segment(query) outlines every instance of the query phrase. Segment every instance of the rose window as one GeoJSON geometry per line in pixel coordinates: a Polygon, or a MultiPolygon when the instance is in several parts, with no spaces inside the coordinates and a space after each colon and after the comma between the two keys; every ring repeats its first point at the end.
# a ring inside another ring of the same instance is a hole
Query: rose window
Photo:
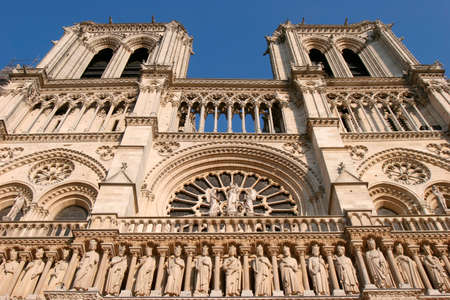
{"type": "Polygon", "coordinates": [[[382,168],[384,172],[389,178],[393,180],[404,184],[411,185],[420,184],[425,182],[430,179],[430,172],[427,167],[420,163],[415,161],[408,160],[394,159],[390,159],[384,163],[382,168]]]}
{"type": "Polygon", "coordinates": [[[29,176],[30,180],[36,184],[43,185],[47,185],[52,184],[63,181],[65,179],[70,176],[74,169],[74,165],[71,161],[60,159],[53,159],[51,160],[46,160],[39,163],[31,168],[29,176]]]}
{"type": "Polygon", "coordinates": [[[207,216],[211,217],[222,216],[265,216],[272,215],[288,216],[297,215],[298,212],[296,202],[289,193],[279,184],[270,179],[253,173],[241,172],[231,172],[224,171],[201,175],[186,183],[172,195],[168,208],[168,214],[171,216],[207,216]]]}

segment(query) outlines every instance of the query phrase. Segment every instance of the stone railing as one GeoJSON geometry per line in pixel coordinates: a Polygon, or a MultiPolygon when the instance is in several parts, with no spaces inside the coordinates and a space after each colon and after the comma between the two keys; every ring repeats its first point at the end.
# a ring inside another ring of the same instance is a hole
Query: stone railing
{"type": "Polygon", "coordinates": [[[41,222],[37,221],[29,221],[25,222],[21,221],[17,221],[15,222],[0,222],[0,237],[68,237],[72,237],[72,230],[81,229],[87,229],[87,221],[82,222],[60,221],[41,222]]]}
{"type": "Polygon", "coordinates": [[[344,230],[345,220],[343,216],[318,216],[316,217],[221,217],[211,218],[191,217],[169,218],[117,218],[117,224],[118,228],[121,233],[238,233],[275,232],[341,232],[344,230]]]}
{"type": "Polygon", "coordinates": [[[424,216],[374,216],[371,218],[373,225],[388,226],[392,227],[393,232],[394,231],[446,231],[450,230],[450,216],[442,215],[428,215],[424,216]]]}

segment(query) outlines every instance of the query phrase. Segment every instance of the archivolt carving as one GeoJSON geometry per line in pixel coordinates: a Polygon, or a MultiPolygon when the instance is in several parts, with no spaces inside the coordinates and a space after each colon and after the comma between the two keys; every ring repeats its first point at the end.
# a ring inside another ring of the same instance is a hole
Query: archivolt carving
{"type": "MultiPolygon", "coordinates": [[[[195,146],[181,150],[157,164],[146,176],[144,181],[151,193],[167,201],[170,192],[184,182],[202,173],[213,170],[234,171],[241,170],[254,172],[273,179],[283,185],[297,202],[311,198],[314,192],[314,187],[320,186],[317,176],[307,165],[296,157],[283,151],[268,146],[264,146],[251,143],[242,143],[238,145],[231,145],[227,143],[210,143],[195,146]]],[[[166,204],[158,209],[160,214],[165,214],[166,204]]],[[[301,207],[298,211],[306,211],[305,207],[301,207]]],[[[157,203],[167,203],[163,200],[157,203]]]]}
{"type": "Polygon", "coordinates": [[[78,162],[86,166],[96,173],[100,180],[104,179],[106,175],[106,168],[99,162],[93,158],[81,152],[74,150],[62,148],[54,148],[56,149],[45,150],[40,152],[36,152],[28,155],[23,156],[15,160],[9,162],[3,165],[0,169],[0,175],[22,166],[26,165],[43,160],[48,159],[53,159],[57,158],[62,159],[67,159],[78,162]]]}
{"type": "Polygon", "coordinates": [[[173,153],[180,147],[180,143],[173,141],[170,141],[166,142],[156,142],[154,145],[154,147],[158,152],[161,156],[165,156],[169,155],[173,153]]]}
{"type": "Polygon", "coordinates": [[[304,155],[306,151],[308,151],[310,147],[309,144],[300,142],[289,142],[291,143],[287,143],[283,144],[283,148],[288,152],[294,155],[302,156],[304,155]]]}
{"type": "Polygon", "coordinates": [[[445,158],[449,158],[450,156],[450,144],[448,143],[443,143],[439,144],[435,143],[431,143],[426,146],[426,147],[429,151],[441,156],[445,158]]]}
{"type": "Polygon", "coordinates": [[[369,157],[360,164],[357,169],[358,175],[360,179],[369,168],[380,162],[393,158],[404,159],[413,159],[417,161],[424,162],[437,166],[447,171],[450,171],[450,162],[447,160],[435,155],[415,150],[402,148],[392,148],[377,153],[369,157]]]}
{"type": "Polygon", "coordinates": [[[0,161],[8,161],[14,158],[16,154],[17,154],[23,151],[25,149],[22,147],[4,147],[0,148],[0,161]]]}
{"type": "Polygon", "coordinates": [[[91,40],[87,43],[87,45],[92,51],[97,52],[105,48],[112,48],[112,50],[116,50],[120,45],[120,40],[117,36],[113,35],[105,35],[107,36],[103,36],[95,38],[91,40]]]}
{"type": "Polygon", "coordinates": [[[132,35],[123,40],[122,43],[126,48],[130,49],[130,51],[134,51],[139,48],[144,47],[151,51],[154,46],[156,45],[157,41],[157,37],[153,35],[145,34],[138,34],[136,35],[132,35]]]}
{"type": "Polygon", "coordinates": [[[383,207],[387,208],[401,215],[406,214],[420,214],[420,205],[417,197],[411,192],[401,187],[390,184],[385,183],[381,183],[373,186],[369,188],[369,193],[374,203],[376,209],[383,207]]]}
{"type": "Polygon", "coordinates": [[[356,145],[354,146],[346,146],[347,150],[348,149],[353,160],[362,160],[365,156],[368,151],[368,149],[366,146],[362,145],[356,145]]]}
{"type": "Polygon", "coordinates": [[[96,153],[99,155],[102,160],[106,161],[110,160],[114,157],[115,153],[115,151],[117,148],[117,146],[112,146],[105,145],[101,146],[96,149],[96,153]]]}
{"type": "Polygon", "coordinates": [[[357,53],[362,49],[364,48],[365,42],[363,39],[352,36],[347,36],[343,35],[345,36],[339,36],[334,39],[334,43],[339,50],[341,51],[346,48],[347,48],[357,53]]]}

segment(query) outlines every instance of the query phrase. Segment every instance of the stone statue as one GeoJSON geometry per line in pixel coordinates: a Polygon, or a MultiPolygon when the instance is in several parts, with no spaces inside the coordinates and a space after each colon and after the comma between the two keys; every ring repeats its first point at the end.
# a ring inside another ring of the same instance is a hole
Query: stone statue
{"type": "Polygon", "coordinates": [[[168,276],[166,285],[165,290],[165,295],[172,296],[179,296],[181,292],[182,281],[184,272],[185,264],[184,260],[181,257],[182,250],[181,246],[177,246],[174,252],[174,256],[169,257],[167,264],[166,262],[168,276]]]}
{"type": "Polygon", "coordinates": [[[308,261],[308,267],[312,281],[314,290],[317,295],[330,295],[327,266],[324,261],[320,254],[320,248],[316,243],[312,248],[312,255],[308,261]]]}
{"type": "Polygon", "coordinates": [[[214,188],[208,188],[205,192],[206,200],[210,205],[209,212],[209,216],[214,217],[219,215],[220,211],[219,199],[217,194],[217,190],[214,188]]]}
{"type": "Polygon", "coordinates": [[[299,295],[303,293],[303,286],[302,273],[298,266],[297,260],[291,256],[289,247],[285,246],[283,248],[283,258],[281,259],[279,264],[280,268],[282,284],[284,291],[285,296],[299,295]]]}
{"type": "Polygon", "coordinates": [[[372,277],[374,284],[379,288],[393,288],[394,285],[388,265],[383,254],[380,250],[376,248],[376,243],[374,239],[370,238],[367,242],[368,250],[365,254],[367,265],[368,270],[372,277]]]}
{"type": "Polygon", "coordinates": [[[230,216],[235,216],[238,212],[238,206],[240,190],[236,184],[232,184],[229,188],[227,196],[227,215],[230,216]]]}
{"type": "Polygon", "coordinates": [[[271,296],[273,289],[273,283],[272,266],[268,258],[264,256],[264,251],[262,246],[258,244],[256,251],[257,257],[252,261],[252,267],[254,271],[255,285],[255,296],[271,296]]]}
{"type": "Polygon", "coordinates": [[[436,197],[443,210],[444,214],[448,208],[447,207],[446,200],[445,198],[439,189],[436,185],[433,185],[432,188],[432,192],[436,197]]]}
{"type": "Polygon", "coordinates": [[[196,279],[194,296],[209,296],[209,288],[212,270],[212,261],[209,255],[208,246],[204,245],[202,249],[202,255],[195,259],[196,279]]]}
{"type": "Polygon", "coordinates": [[[347,294],[359,294],[359,284],[355,269],[351,260],[349,257],[345,256],[345,247],[340,244],[337,248],[337,255],[335,264],[338,278],[341,285],[344,290],[347,294]]]}
{"type": "Polygon", "coordinates": [[[97,272],[99,259],[99,255],[96,251],[97,245],[97,240],[90,240],[89,245],[89,250],[84,256],[80,262],[77,273],[76,273],[74,281],[73,288],[77,290],[86,290],[93,286],[94,279],[97,272]]]}
{"type": "Polygon", "coordinates": [[[45,263],[43,262],[44,252],[42,248],[36,250],[35,259],[28,263],[22,272],[18,280],[18,282],[12,295],[18,298],[24,298],[29,295],[33,294],[35,288],[38,282],[40,276],[45,267],[45,263]]]}
{"type": "Polygon", "coordinates": [[[63,249],[62,254],[62,259],[55,263],[54,267],[50,269],[50,270],[48,274],[48,279],[47,286],[44,290],[59,290],[64,288],[64,277],[67,270],[69,264],[67,260],[70,252],[69,249],[63,249]]]}
{"type": "Polygon", "coordinates": [[[21,194],[19,194],[15,199],[13,205],[6,216],[3,217],[3,220],[6,221],[12,221],[15,219],[19,212],[23,210],[25,206],[26,202],[26,201],[25,197],[21,194]]]}
{"type": "Polygon", "coordinates": [[[106,283],[105,290],[106,294],[109,295],[115,296],[119,295],[121,288],[122,282],[128,265],[127,256],[125,255],[126,247],[122,245],[119,246],[118,255],[111,258],[109,265],[109,271],[106,283]]]}
{"type": "MultiPolygon", "coordinates": [[[[8,282],[12,282],[12,280],[19,267],[19,262],[17,261],[18,255],[16,250],[12,249],[10,251],[10,259],[0,265],[0,282],[4,283],[8,282]]],[[[7,293],[8,289],[8,284],[1,284],[0,287],[0,295],[4,295],[7,293]]]]}
{"type": "Polygon", "coordinates": [[[398,243],[395,248],[395,262],[397,266],[404,283],[408,284],[414,288],[424,288],[423,284],[420,277],[416,263],[409,257],[404,255],[404,250],[402,244],[398,243]]]}
{"type": "Polygon", "coordinates": [[[140,261],[136,267],[138,270],[136,278],[135,291],[135,296],[149,296],[150,294],[155,269],[156,265],[156,261],[152,254],[153,249],[150,247],[146,247],[145,252],[145,256],[141,257],[140,261]]]}
{"type": "Polygon", "coordinates": [[[229,249],[228,257],[224,260],[223,264],[223,268],[225,272],[225,279],[226,285],[225,296],[240,296],[241,288],[241,280],[242,266],[240,260],[236,256],[236,250],[235,246],[231,245],[229,249]]]}
{"type": "Polygon", "coordinates": [[[246,194],[245,201],[245,206],[244,204],[246,215],[249,216],[253,216],[254,214],[254,206],[253,208],[254,203],[256,200],[257,194],[256,190],[255,190],[251,188],[246,188],[245,190],[246,194]]]}
{"type": "Polygon", "coordinates": [[[448,276],[441,262],[438,258],[434,256],[432,251],[430,245],[426,244],[422,246],[424,251],[423,263],[426,269],[433,286],[435,288],[442,292],[450,292],[450,285],[449,281],[448,276]]]}

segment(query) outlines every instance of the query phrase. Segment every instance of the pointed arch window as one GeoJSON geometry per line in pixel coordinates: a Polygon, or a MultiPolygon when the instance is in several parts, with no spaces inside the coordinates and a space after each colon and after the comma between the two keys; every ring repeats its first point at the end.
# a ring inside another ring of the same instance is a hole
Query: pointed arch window
{"type": "Polygon", "coordinates": [[[103,73],[107,66],[113,55],[113,50],[109,48],[105,48],[97,53],[92,59],[88,66],[85,70],[81,77],[82,78],[101,78],[103,73]]]}
{"type": "Polygon", "coordinates": [[[366,76],[370,76],[369,72],[368,71],[358,54],[351,50],[346,48],[347,49],[343,49],[342,53],[343,57],[349,68],[351,72],[354,77],[366,76]]]}
{"type": "Polygon", "coordinates": [[[327,76],[332,78],[334,76],[331,69],[329,64],[325,56],[320,50],[313,48],[309,51],[309,57],[313,65],[322,65],[323,69],[327,76]]]}
{"type": "Polygon", "coordinates": [[[149,50],[146,48],[140,48],[136,50],[130,55],[130,56],[124,70],[121,75],[122,79],[124,77],[138,77],[140,74],[141,64],[146,61],[149,55],[149,50]]]}

